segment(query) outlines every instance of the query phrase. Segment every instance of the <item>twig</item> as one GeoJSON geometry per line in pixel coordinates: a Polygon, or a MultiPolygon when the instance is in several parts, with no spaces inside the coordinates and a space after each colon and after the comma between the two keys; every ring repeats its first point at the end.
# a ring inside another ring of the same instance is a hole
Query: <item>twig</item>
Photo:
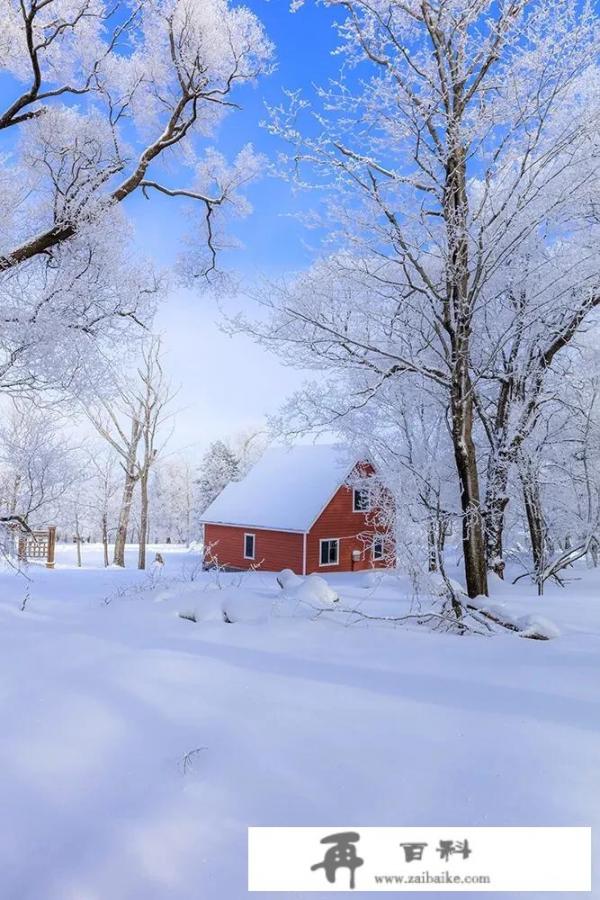
{"type": "Polygon", "coordinates": [[[181,764],[183,775],[186,775],[188,770],[193,768],[193,760],[196,755],[203,751],[209,749],[205,746],[200,746],[189,751],[184,755],[182,759],[181,764]]]}

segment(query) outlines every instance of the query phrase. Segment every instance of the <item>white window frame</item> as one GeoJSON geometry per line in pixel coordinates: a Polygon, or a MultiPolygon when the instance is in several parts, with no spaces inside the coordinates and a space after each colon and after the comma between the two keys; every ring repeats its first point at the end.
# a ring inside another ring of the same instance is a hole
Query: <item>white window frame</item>
{"type": "Polygon", "coordinates": [[[352,495],[352,509],[354,513],[363,514],[371,511],[371,505],[370,498],[369,489],[364,487],[360,488],[354,487],[352,495]],[[358,492],[367,492],[367,505],[365,509],[356,509],[356,497],[358,492]]]}
{"type": "Polygon", "coordinates": [[[340,553],[340,538],[326,538],[324,539],[320,539],[319,544],[319,566],[322,567],[335,566],[339,565],[340,553]],[[336,547],[336,559],[334,562],[322,563],[322,547],[323,543],[330,543],[335,541],[336,547]]]}
{"type": "Polygon", "coordinates": [[[255,533],[244,533],[244,537],[243,552],[244,550],[243,558],[249,560],[255,560],[256,556],[256,537],[255,533]],[[252,537],[252,555],[247,555],[246,550],[246,541],[248,537],[252,537]]]}
{"type": "Polygon", "coordinates": [[[384,536],[380,534],[375,534],[377,535],[373,535],[372,548],[372,558],[374,562],[383,560],[385,557],[385,549],[384,536]],[[381,555],[376,555],[375,547],[377,542],[381,542],[381,555]]]}

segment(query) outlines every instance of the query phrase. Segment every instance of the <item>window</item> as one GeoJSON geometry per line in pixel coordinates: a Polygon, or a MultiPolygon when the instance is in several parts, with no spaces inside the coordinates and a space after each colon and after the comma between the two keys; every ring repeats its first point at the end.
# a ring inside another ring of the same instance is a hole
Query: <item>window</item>
{"type": "Polygon", "coordinates": [[[353,512],[366,512],[370,510],[370,498],[368,489],[364,488],[353,488],[353,512]]]}
{"type": "Polygon", "coordinates": [[[384,540],[383,536],[379,535],[375,535],[373,539],[372,552],[372,557],[374,561],[382,560],[384,557],[384,540]]]}
{"type": "Polygon", "coordinates": [[[337,565],[339,560],[339,539],[325,539],[320,541],[320,566],[337,565]]]}
{"type": "Polygon", "coordinates": [[[244,536],[244,558],[252,560],[255,558],[255,534],[246,533],[244,536]]]}

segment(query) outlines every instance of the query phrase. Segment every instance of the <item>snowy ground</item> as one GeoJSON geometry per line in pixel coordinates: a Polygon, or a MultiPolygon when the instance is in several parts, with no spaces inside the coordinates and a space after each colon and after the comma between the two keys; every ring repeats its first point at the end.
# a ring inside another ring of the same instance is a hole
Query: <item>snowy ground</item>
{"type": "MultiPolygon", "coordinates": [[[[600,572],[578,571],[567,592],[554,588],[540,601],[525,587],[499,590],[518,612],[540,611],[560,626],[562,637],[544,643],[515,637],[463,638],[396,628],[346,626],[279,615],[264,621],[225,624],[214,612],[218,595],[245,596],[258,621],[280,594],[273,575],[226,576],[219,589],[205,572],[191,582],[199,557],[176,548],[162,548],[167,563],[155,586],[136,570],[103,570],[99,548],[84,547],[85,570],[75,569],[73,548],[59,548],[56,571],[30,566],[29,580],[4,570],[0,576],[0,661],[2,677],[0,897],[4,900],[232,900],[246,896],[246,831],[247,825],[512,825],[600,825],[600,572]],[[198,623],[179,618],[177,612],[195,609],[198,623]]],[[[361,601],[364,609],[406,610],[407,602],[393,578],[366,590],[359,575],[329,577],[345,602],[361,601]]]]}

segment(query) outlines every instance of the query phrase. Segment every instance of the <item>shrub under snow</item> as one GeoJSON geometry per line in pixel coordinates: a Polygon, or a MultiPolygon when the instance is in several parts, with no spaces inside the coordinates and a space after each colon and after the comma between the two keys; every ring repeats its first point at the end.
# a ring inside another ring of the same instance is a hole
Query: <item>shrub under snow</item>
{"type": "Polygon", "coordinates": [[[282,570],[277,577],[277,582],[283,590],[290,588],[298,587],[302,584],[304,579],[288,568],[282,570]]]}
{"type": "Polygon", "coordinates": [[[221,608],[224,621],[231,623],[261,624],[267,621],[271,614],[272,606],[272,599],[263,597],[241,587],[222,591],[221,602],[221,608]]]}
{"type": "Polygon", "coordinates": [[[520,635],[524,637],[533,636],[538,636],[542,638],[551,639],[560,637],[561,633],[558,627],[550,620],[542,616],[536,615],[528,615],[516,620],[520,635]]]}
{"type": "Polygon", "coordinates": [[[294,593],[295,598],[306,603],[314,605],[323,605],[328,606],[338,601],[339,597],[335,590],[328,584],[324,578],[316,574],[312,574],[305,578],[302,582],[296,589],[294,593]]]}

